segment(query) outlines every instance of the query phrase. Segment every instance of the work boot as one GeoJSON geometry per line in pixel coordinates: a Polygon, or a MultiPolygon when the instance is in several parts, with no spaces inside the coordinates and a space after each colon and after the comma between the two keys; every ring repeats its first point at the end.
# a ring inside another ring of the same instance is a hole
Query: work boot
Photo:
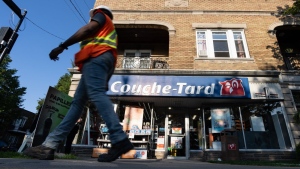
{"type": "Polygon", "coordinates": [[[120,156],[123,154],[127,153],[128,151],[133,149],[134,147],[130,141],[127,138],[117,143],[112,145],[111,149],[109,150],[107,154],[103,154],[99,155],[98,160],[100,162],[110,162],[114,161],[120,156]]]}
{"type": "Polygon", "coordinates": [[[34,147],[30,147],[24,150],[23,154],[29,156],[33,158],[36,158],[42,160],[54,160],[54,149],[49,148],[42,145],[34,147]]]}

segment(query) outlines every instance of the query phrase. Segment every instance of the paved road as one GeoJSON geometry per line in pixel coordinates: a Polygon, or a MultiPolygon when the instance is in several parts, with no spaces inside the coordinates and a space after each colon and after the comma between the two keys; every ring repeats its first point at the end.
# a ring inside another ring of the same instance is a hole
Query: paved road
{"type": "Polygon", "coordinates": [[[0,158],[0,169],[59,169],[63,168],[76,169],[111,169],[115,168],[126,169],[197,169],[195,168],[202,169],[262,169],[292,169],[296,167],[276,167],[254,166],[243,166],[235,165],[215,164],[204,162],[188,160],[132,160],[120,159],[110,163],[100,163],[96,161],[96,159],[71,160],[59,159],[51,160],[53,161],[30,159],[20,159],[0,158]]]}

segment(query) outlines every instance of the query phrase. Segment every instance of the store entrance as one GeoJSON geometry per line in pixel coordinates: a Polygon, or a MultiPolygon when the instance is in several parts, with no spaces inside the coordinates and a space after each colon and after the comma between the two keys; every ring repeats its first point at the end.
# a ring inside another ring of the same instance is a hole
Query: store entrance
{"type": "Polygon", "coordinates": [[[167,145],[168,155],[167,157],[168,159],[185,158],[186,156],[186,115],[183,113],[179,113],[177,114],[171,114],[167,115],[168,123],[167,122],[168,127],[167,136],[167,145]]]}

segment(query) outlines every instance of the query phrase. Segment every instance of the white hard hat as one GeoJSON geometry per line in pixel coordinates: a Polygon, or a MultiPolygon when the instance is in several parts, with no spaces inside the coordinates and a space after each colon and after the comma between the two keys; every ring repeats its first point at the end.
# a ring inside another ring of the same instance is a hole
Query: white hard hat
{"type": "Polygon", "coordinates": [[[96,7],[95,8],[90,10],[89,15],[90,13],[90,17],[93,17],[93,12],[98,9],[104,9],[111,13],[112,16],[112,12],[110,8],[106,6],[102,5],[96,7]]]}

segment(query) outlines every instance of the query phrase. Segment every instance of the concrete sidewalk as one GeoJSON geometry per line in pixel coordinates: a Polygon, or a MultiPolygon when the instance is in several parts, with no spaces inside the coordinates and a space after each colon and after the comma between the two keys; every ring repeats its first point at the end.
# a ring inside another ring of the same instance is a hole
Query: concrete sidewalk
{"type": "Polygon", "coordinates": [[[93,158],[87,158],[76,160],[69,160],[61,159],[49,160],[26,159],[4,158],[0,158],[0,168],[3,169],[58,169],[62,168],[79,169],[100,169],[98,168],[105,169],[119,168],[126,169],[187,169],[191,168],[196,169],[196,168],[203,169],[254,169],[252,168],[259,169],[272,169],[276,168],[285,169],[291,169],[291,167],[285,167],[263,166],[245,166],[221,164],[214,164],[210,163],[191,160],[158,160],[152,159],[148,160],[134,159],[119,159],[113,162],[109,163],[103,163],[97,162],[97,159],[93,158]]]}

